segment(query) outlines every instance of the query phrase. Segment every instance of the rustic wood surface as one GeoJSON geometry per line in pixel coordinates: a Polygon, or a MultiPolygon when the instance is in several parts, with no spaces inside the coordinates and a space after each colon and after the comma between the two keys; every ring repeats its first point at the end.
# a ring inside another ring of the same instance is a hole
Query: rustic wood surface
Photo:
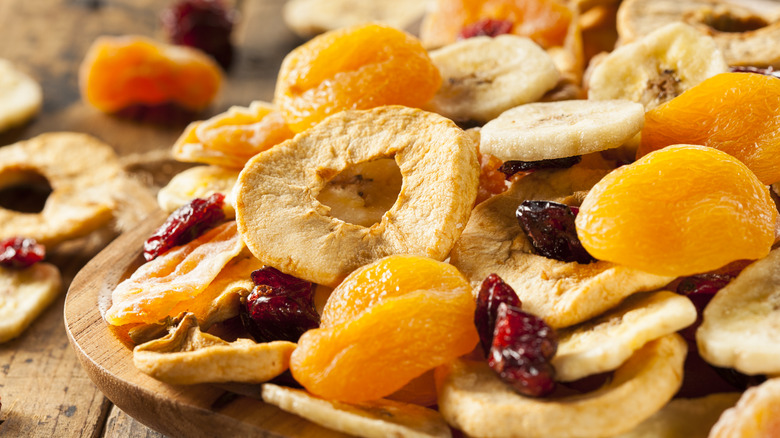
{"type": "MultiPolygon", "coordinates": [[[[44,105],[41,114],[26,125],[0,134],[0,146],[30,138],[45,132],[72,131],[94,135],[115,148],[118,155],[125,158],[130,170],[145,171],[146,160],[164,158],[186,122],[167,123],[137,122],[105,115],[84,104],[79,97],[77,75],[78,67],[89,45],[99,35],[139,34],[165,41],[158,14],[170,1],[142,0],[1,0],[0,5],[0,57],[10,60],[41,83],[44,91],[44,105]]],[[[58,265],[63,274],[65,287],[60,298],[49,307],[21,337],[0,346],[0,437],[161,437],[159,433],[139,423],[115,407],[93,383],[79,363],[76,353],[69,345],[63,320],[64,293],[76,274],[113,236],[99,235],[63,247],[50,254],[50,261],[58,265]]],[[[282,0],[233,0],[240,13],[240,21],[233,34],[237,51],[233,66],[227,73],[225,87],[217,101],[200,119],[223,111],[232,105],[247,105],[253,99],[271,100],[278,67],[284,55],[302,41],[288,30],[281,19],[282,0]]],[[[153,188],[165,183],[165,177],[148,175],[153,188]]],[[[173,164],[166,162],[168,173],[174,172],[173,164]]]]}

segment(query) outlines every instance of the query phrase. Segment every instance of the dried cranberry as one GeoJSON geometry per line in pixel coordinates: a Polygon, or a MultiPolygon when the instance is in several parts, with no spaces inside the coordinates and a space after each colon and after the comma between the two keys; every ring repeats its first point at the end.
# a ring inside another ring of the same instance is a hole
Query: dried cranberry
{"type": "Polygon", "coordinates": [[[517,208],[516,215],[522,229],[537,252],[543,256],[566,262],[590,263],[596,260],[582,247],[576,233],[575,220],[578,208],[550,201],[526,200],[517,208]]]}
{"type": "Polygon", "coordinates": [[[180,0],[162,11],[161,18],[164,28],[169,38],[173,43],[197,48],[212,56],[223,68],[228,68],[232,62],[233,56],[233,47],[230,40],[230,36],[236,19],[236,14],[234,10],[227,7],[222,0],[180,0]]]}
{"type": "Polygon", "coordinates": [[[780,78],[780,71],[774,70],[772,66],[766,68],[762,68],[745,66],[733,66],[729,68],[731,72],[749,73],[753,73],[766,75],[775,77],[776,78],[780,78]]]}
{"type": "Polygon", "coordinates": [[[12,237],[0,241],[0,266],[18,269],[26,268],[44,259],[45,255],[45,247],[30,238],[12,237]]]}
{"type": "Polygon", "coordinates": [[[558,340],[554,331],[542,319],[502,302],[498,308],[493,342],[491,347],[488,363],[504,382],[521,394],[534,397],[546,396],[555,389],[555,371],[550,361],[557,351],[558,340]]]}
{"type": "Polygon", "coordinates": [[[465,39],[480,36],[484,36],[495,37],[502,34],[506,34],[510,33],[513,27],[513,22],[506,20],[502,20],[487,18],[481,20],[466,26],[460,32],[458,36],[459,39],[465,39]]]}
{"type": "Polygon", "coordinates": [[[496,274],[492,273],[483,281],[477,298],[475,316],[474,321],[480,337],[481,345],[487,358],[493,341],[496,316],[499,304],[504,303],[514,307],[520,308],[522,304],[515,291],[496,274]]]}
{"type": "Polygon", "coordinates": [[[250,294],[242,302],[240,309],[240,314],[243,325],[252,337],[259,342],[268,342],[276,340],[284,340],[296,342],[303,333],[319,326],[320,318],[314,307],[313,301],[314,289],[313,284],[281,272],[271,267],[264,267],[252,273],[252,279],[256,286],[250,294]]]}
{"type": "Polygon", "coordinates": [[[736,275],[736,273],[719,274],[713,273],[700,274],[682,278],[679,283],[676,290],[677,293],[688,297],[693,303],[697,310],[697,320],[691,325],[680,331],[681,335],[687,339],[691,340],[695,340],[695,333],[702,322],[702,313],[704,309],[718,291],[727,285],[736,275]]]}
{"type": "Polygon", "coordinates": [[[498,170],[506,175],[507,180],[508,179],[518,172],[528,172],[543,169],[557,169],[568,168],[580,162],[581,160],[581,156],[572,156],[563,158],[532,161],[517,161],[513,160],[504,162],[498,170]]]}
{"type": "Polygon", "coordinates": [[[150,261],[173,247],[185,244],[200,236],[206,231],[225,219],[224,213],[222,209],[224,202],[224,194],[216,193],[205,199],[197,198],[173,212],[166,221],[144,244],[144,256],[146,260],[150,261]]]}

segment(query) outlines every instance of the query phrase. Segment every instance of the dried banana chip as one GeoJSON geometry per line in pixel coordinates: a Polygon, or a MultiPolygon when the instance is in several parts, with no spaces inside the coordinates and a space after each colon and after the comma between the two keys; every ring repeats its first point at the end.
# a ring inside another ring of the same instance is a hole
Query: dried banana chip
{"type": "Polygon", "coordinates": [[[258,383],[270,380],[288,369],[290,356],[296,344],[286,341],[277,341],[259,344],[249,339],[239,339],[233,342],[228,342],[210,334],[201,332],[196,317],[187,313],[176,328],[168,336],[136,346],[133,352],[133,362],[139,370],[161,381],[172,384],[187,384],[227,382],[237,382],[258,383]]]}
{"type": "Polygon", "coordinates": [[[223,210],[228,218],[234,217],[235,213],[232,198],[232,190],[238,177],[239,171],[234,169],[211,165],[209,166],[198,166],[187,169],[174,176],[165,187],[161,188],[157,195],[157,200],[161,209],[169,213],[188,203],[195,198],[206,198],[217,192],[224,194],[225,198],[223,210]]]}
{"type": "Polygon", "coordinates": [[[0,131],[22,124],[34,116],[39,112],[43,102],[42,88],[35,80],[15,67],[10,61],[0,58],[0,131]]]}
{"type": "Polygon", "coordinates": [[[748,438],[775,438],[780,430],[780,378],[773,378],[755,387],[750,388],[744,392],[735,406],[725,411],[713,427],[708,438],[729,438],[733,437],[748,438]]]}
{"type": "Polygon", "coordinates": [[[355,404],[350,404],[318,398],[304,391],[266,383],[262,390],[263,401],[275,405],[284,410],[331,429],[357,436],[382,438],[390,436],[402,438],[451,437],[450,428],[438,412],[420,406],[383,399],[355,404]]]}
{"type": "Polygon", "coordinates": [[[648,342],[682,329],[695,322],[697,315],[696,308],[688,298],[671,292],[662,291],[649,294],[639,294],[629,297],[617,307],[602,316],[579,325],[558,331],[559,347],[551,362],[556,370],[556,379],[560,381],[573,381],[591,375],[616,369],[636,351],[648,342]]]}
{"type": "Polygon", "coordinates": [[[580,164],[569,169],[556,171],[540,170],[517,181],[505,192],[482,203],[476,207],[461,237],[451,252],[451,263],[466,275],[476,292],[483,280],[491,273],[496,273],[516,291],[523,304],[524,309],[540,317],[554,328],[570,326],[587,320],[608,310],[633,293],[654,290],[668,284],[674,278],[654,275],[602,261],[589,264],[567,263],[537,255],[520,227],[515,214],[518,205],[525,200],[551,200],[560,202],[576,192],[588,189],[606,174],[609,170],[588,168],[584,159],[580,164]]]}
{"type": "Polygon", "coordinates": [[[240,232],[249,249],[261,260],[282,271],[308,281],[334,287],[348,274],[358,267],[392,254],[414,254],[444,260],[460,234],[469,216],[476,197],[479,172],[475,145],[467,134],[446,118],[420,110],[398,106],[385,106],[363,111],[346,111],[336,114],[292,139],[254,157],[241,172],[235,190],[236,216],[240,232]],[[347,223],[332,216],[329,208],[316,199],[327,182],[352,165],[394,156],[403,179],[401,190],[394,204],[382,217],[380,222],[368,227],[347,223]]]}
{"type": "Polygon", "coordinates": [[[89,135],[65,132],[44,134],[31,139],[0,148],[0,187],[7,187],[45,179],[52,188],[41,213],[26,213],[0,208],[0,238],[19,236],[29,237],[48,247],[69,239],[83,236],[104,225],[112,219],[114,203],[112,182],[120,173],[120,164],[112,148],[89,135]]]}
{"type": "Polygon", "coordinates": [[[638,351],[616,371],[611,381],[601,388],[590,393],[562,398],[535,399],[519,395],[497,377],[496,373],[483,362],[458,361],[441,367],[436,372],[440,412],[451,425],[474,437],[501,437],[514,436],[528,438],[564,438],[608,436],[629,431],[663,407],[677,391],[682,381],[683,364],[687,350],[686,342],[678,335],[672,334],[651,342],[638,351]]]}
{"type": "Polygon", "coordinates": [[[715,393],[700,398],[690,399],[674,399],[658,412],[643,422],[633,430],[624,434],[618,435],[614,438],[706,438],[710,430],[724,411],[734,405],[740,397],[741,393],[715,393]]]}
{"type": "Polygon", "coordinates": [[[0,343],[6,342],[18,336],[54,301],[61,291],[62,282],[59,270],[53,265],[42,261],[24,269],[13,269],[0,266],[0,343]]]}
{"type": "Polygon", "coordinates": [[[719,291],[703,311],[703,323],[696,332],[697,343],[701,356],[708,362],[716,366],[732,368],[747,374],[773,374],[780,373],[780,249],[775,249],[766,257],[748,266],[731,282],[719,291]]]}

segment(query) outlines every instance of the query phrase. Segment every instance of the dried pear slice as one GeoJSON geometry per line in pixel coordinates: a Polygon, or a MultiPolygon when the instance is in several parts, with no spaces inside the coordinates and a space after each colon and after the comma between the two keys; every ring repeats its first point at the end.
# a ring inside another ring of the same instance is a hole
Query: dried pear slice
{"type": "Polygon", "coordinates": [[[728,438],[732,437],[749,438],[769,438],[776,437],[780,427],[780,378],[773,378],[755,387],[750,388],[744,393],[735,406],[725,411],[710,432],[708,438],[728,438]]]}
{"type": "Polygon", "coordinates": [[[479,171],[475,146],[470,137],[448,119],[432,113],[399,106],[386,106],[362,111],[345,111],[334,115],[312,128],[250,160],[240,174],[235,190],[236,214],[239,230],[249,249],[262,261],[288,274],[319,284],[335,286],[348,274],[358,267],[392,254],[414,254],[444,260],[467,221],[476,196],[479,171]],[[401,190],[395,203],[382,217],[380,222],[368,227],[347,223],[330,215],[330,209],[316,199],[328,181],[352,165],[394,156],[403,178],[401,190]]]}
{"type": "Polygon", "coordinates": [[[731,282],[719,291],[703,311],[703,322],[696,333],[697,342],[700,354],[708,362],[716,366],[732,368],[747,374],[780,374],[780,249],[775,249],[765,258],[755,262],[746,268],[731,282]]]}
{"type": "Polygon", "coordinates": [[[56,266],[44,262],[40,262],[24,269],[13,269],[0,266],[0,343],[6,342],[18,336],[54,301],[61,291],[62,282],[60,272],[56,266]]]}
{"type": "Polygon", "coordinates": [[[438,412],[420,406],[383,399],[367,402],[351,404],[319,398],[304,391],[266,383],[261,390],[264,402],[277,406],[286,411],[300,416],[330,429],[358,436],[382,438],[387,437],[414,438],[451,437],[451,430],[438,412]]]}
{"type": "Polygon", "coordinates": [[[724,411],[734,405],[740,397],[741,393],[715,393],[700,398],[688,399],[673,399],[663,408],[631,431],[614,437],[615,438],[706,438],[710,430],[724,411]]]}
{"type": "Polygon", "coordinates": [[[624,302],[604,315],[576,326],[558,331],[559,347],[551,362],[556,370],[556,381],[573,381],[591,375],[614,370],[618,367],[636,351],[648,342],[682,329],[695,322],[697,315],[696,308],[688,298],[668,291],[663,291],[649,294],[637,294],[627,298],[624,302]]]}
{"type": "Polygon", "coordinates": [[[157,379],[167,383],[184,385],[202,383],[235,382],[258,383],[270,380],[288,369],[290,356],[296,344],[286,341],[276,341],[259,344],[251,340],[241,338],[233,342],[228,342],[210,334],[201,332],[196,317],[191,314],[186,314],[176,328],[165,337],[136,346],[133,352],[133,362],[139,370],[157,379]]]}
{"type": "Polygon", "coordinates": [[[52,190],[41,213],[25,213],[0,207],[0,238],[22,236],[32,238],[49,248],[66,240],[83,236],[108,223],[113,217],[112,210],[115,204],[112,196],[114,187],[111,183],[120,173],[119,161],[112,148],[93,137],[83,134],[61,132],[44,134],[31,139],[0,148],[0,188],[46,179],[52,190]]]}
{"type": "Polygon", "coordinates": [[[612,380],[600,389],[586,394],[561,398],[534,399],[519,395],[500,380],[485,362],[470,362],[459,360],[439,368],[436,373],[440,412],[451,425],[474,437],[494,437],[521,436],[526,438],[543,437],[572,438],[579,437],[610,436],[630,430],[662,408],[672,397],[681,385],[684,359],[687,351],[686,342],[678,335],[672,334],[648,343],[615,371],[612,380]]]}
{"type": "Polygon", "coordinates": [[[515,215],[518,205],[525,200],[551,200],[559,202],[575,192],[588,189],[606,174],[609,170],[587,168],[584,162],[566,170],[540,170],[517,181],[505,192],[495,196],[476,207],[461,237],[452,250],[450,262],[467,276],[476,292],[483,280],[491,273],[496,273],[516,291],[523,304],[524,309],[542,318],[551,326],[557,328],[569,326],[585,321],[608,310],[633,293],[658,289],[672,281],[673,277],[659,276],[602,261],[589,264],[567,263],[537,255],[521,229],[515,215]]]}
{"type": "Polygon", "coordinates": [[[239,171],[234,169],[211,165],[198,166],[187,169],[177,174],[158,192],[157,199],[159,205],[162,210],[170,213],[189,202],[195,198],[206,198],[217,192],[224,194],[225,198],[223,210],[228,218],[234,217],[235,213],[232,198],[232,190],[238,177],[239,171]]]}

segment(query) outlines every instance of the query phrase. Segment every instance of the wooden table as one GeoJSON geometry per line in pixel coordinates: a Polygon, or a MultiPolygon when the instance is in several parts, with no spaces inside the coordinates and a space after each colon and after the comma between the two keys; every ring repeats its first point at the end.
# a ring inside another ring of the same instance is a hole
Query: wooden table
{"type": "MultiPolygon", "coordinates": [[[[25,126],[0,134],[0,146],[52,131],[74,131],[94,135],[115,148],[117,154],[129,160],[164,154],[182,131],[184,123],[145,123],[116,118],[100,113],[81,102],[77,84],[78,67],[89,45],[99,35],[142,34],[165,42],[158,15],[170,1],[148,0],[1,0],[0,5],[0,58],[9,59],[40,82],[44,92],[44,106],[41,114],[25,126]]],[[[21,337],[0,346],[0,395],[2,402],[0,413],[0,437],[158,437],[162,435],[137,422],[116,408],[93,384],[82,369],[67,340],[62,314],[65,290],[81,267],[100,249],[100,245],[85,245],[73,249],[56,251],[50,255],[50,261],[58,265],[63,273],[65,287],[60,297],[21,337]]],[[[225,87],[216,103],[202,118],[221,112],[233,105],[247,106],[251,100],[271,100],[277,72],[284,55],[302,42],[286,28],[280,16],[284,0],[234,0],[241,15],[233,36],[237,51],[233,66],[227,74],[225,87]]],[[[152,181],[158,185],[166,181],[152,181]]]]}

